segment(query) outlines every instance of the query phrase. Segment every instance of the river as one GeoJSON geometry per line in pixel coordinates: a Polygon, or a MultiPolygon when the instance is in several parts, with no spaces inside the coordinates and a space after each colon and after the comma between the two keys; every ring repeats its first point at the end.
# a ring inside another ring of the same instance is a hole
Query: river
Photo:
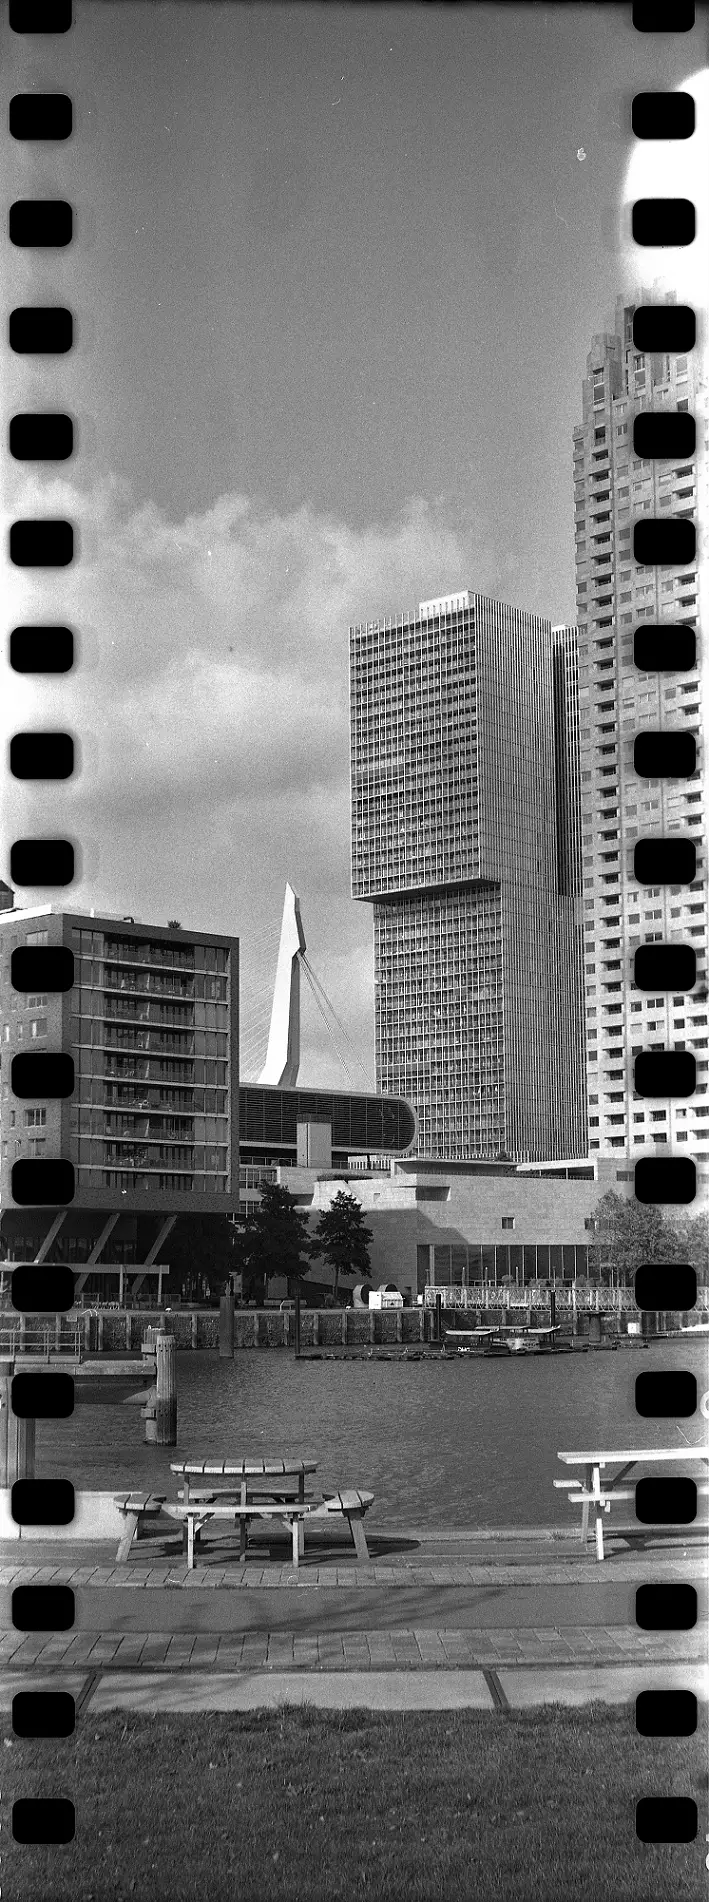
{"type": "Polygon", "coordinates": [[[145,1446],[139,1406],[79,1406],[68,1421],[37,1424],[37,1477],[68,1476],[77,1489],[157,1488],[172,1493],[171,1459],[291,1454],[318,1461],[317,1485],[327,1491],[354,1484],[374,1491],[376,1519],[400,1526],[516,1527],[569,1524],[569,1507],[551,1484],[562,1473],[556,1452],[588,1448],[706,1444],[707,1425],[700,1413],[685,1422],[640,1419],[634,1407],[634,1379],[646,1369],[687,1367],[696,1373],[699,1397],[709,1389],[709,1349],[706,1341],[652,1343],[647,1350],[622,1350],[502,1359],[296,1361],[289,1351],[241,1351],[231,1362],[208,1350],[178,1354],[178,1447],[145,1446]]]}

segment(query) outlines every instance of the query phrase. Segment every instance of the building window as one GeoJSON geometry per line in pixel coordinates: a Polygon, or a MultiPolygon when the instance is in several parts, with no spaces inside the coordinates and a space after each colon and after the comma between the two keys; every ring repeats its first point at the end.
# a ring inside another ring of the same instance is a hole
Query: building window
{"type": "Polygon", "coordinates": [[[501,1225],[502,1229],[510,1230],[514,1230],[515,1226],[515,1216],[501,1216],[501,1225]]]}

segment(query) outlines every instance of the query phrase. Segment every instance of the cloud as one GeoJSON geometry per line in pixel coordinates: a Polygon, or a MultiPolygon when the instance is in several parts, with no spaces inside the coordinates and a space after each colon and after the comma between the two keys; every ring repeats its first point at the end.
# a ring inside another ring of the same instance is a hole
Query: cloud
{"type": "MultiPolygon", "coordinates": [[[[204,512],[173,523],[151,502],[138,502],[126,484],[109,478],[89,489],[55,479],[24,484],[14,499],[13,515],[66,515],[77,527],[79,559],[61,578],[8,575],[15,594],[14,621],[66,620],[75,630],[79,660],[74,673],[56,682],[15,677],[5,729],[65,726],[76,735],[83,769],[66,788],[12,787],[6,809],[9,836],[61,829],[85,844],[85,875],[71,902],[130,912],[147,920],[176,915],[195,928],[237,931],[242,937],[248,1020],[254,987],[268,988],[273,974],[262,947],[277,937],[283,882],[290,875],[301,892],[313,963],[334,998],[371,1069],[371,919],[349,899],[348,626],[414,605],[419,598],[468,584],[501,592],[486,526],[472,515],[451,519],[445,500],[412,499],[393,521],[359,529],[305,505],[280,515],[261,500],[236,493],[221,496],[204,512]]],[[[313,1050],[326,1050],[316,1013],[311,1011],[313,1050]]]]}
{"type": "MultiPolygon", "coordinates": [[[[60,690],[43,682],[41,697],[25,684],[23,708],[61,708],[78,733],[92,733],[97,744],[94,781],[82,794],[89,806],[119,823],[138,810],[183,807],[198,799],[213,809],[239,800],[251,811],[256,803],[344,784],[347,777],[347,630],[350,622],[414,603],[418,592],[465,583],[470,562],[490,570],[487,550],[466,548],[436,509],[415,498],[393,524],[358,532],[305,506],[281,516],[238,493],[221,497],[205,513],[171,524],[153,504],[134,505],[125,486],[107,481],[89,493],[56,481],[41,492],[41,513],[67,515],[78,527],[79,561],[62,581],[63,617],[73,620],[84,663],[60,690]]],[[[23,618],[35,618],[58,581],[34,583],[35,600],[23,603],[23,618]]],[[[17,512],[30,512],[34,498],[24,493],[17,512]]]]}

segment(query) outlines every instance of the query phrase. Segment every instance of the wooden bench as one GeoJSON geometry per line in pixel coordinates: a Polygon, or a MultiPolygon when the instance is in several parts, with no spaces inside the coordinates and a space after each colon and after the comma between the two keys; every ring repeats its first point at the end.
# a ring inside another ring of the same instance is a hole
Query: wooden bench
{"type": "Polygon", "coordinates": [[[118,1545],[116,1563],[122,1563],[127,1559],[133,1543],[139,1541],[139,1528],[149,1518],[157,1517],[164,1511],[166,1496],[152,1493],[127,1492],[114,1496],[114,1502],[125,1519],[126,1523],[118,1545]]]}
{"type": "MultiPolygon", "coordinates": [[[[573,1480],[554,1480],[553,1484],[556,1489],[565,1491],[570,1504],[582,1506],[582,1522],[581,1537],[584,1544],[588,1535],[588,1520],[591,1506],[595,1507],[595,1523],[594,1528],[598,1561],[604,1560],[604,1532],[602,1514],[610,1512],[611,1503],[618,1501],[635,1501],[636,1486],[615,1486],[611,1484],[607,1491],[602,1488],[598,1491],[584,1487],[579,1479],[573,1480]]],[[[648,1537],[658,1528],[654,1522],[637,1521],[639,1535],[648,1537]]],[[[697,1483],[697,1495],[709,1495],[709,1483],[697,1483]]],[[[656,1522],[664,1526],[666,1522],[656,1522]]]]}
{"type": "Polygon", "coordinates": [[[188,1569],[194,1568],[196,1546],[201,1531],[212,1521],[231,1521],[240,1528],[240,1557],[245,1558],[245,1535],[249,1524],[275,1520],[285,1526],[292,1539],[292,1562],[296,1570],[303,1552],[303,1535],[306,1522],[334,1515],[342,1516],[348,1524],[359,1563],[370,1562],[363,1522],[365,1513],[373,1502],[373,1494],[356,1489],[342,1491],[319,1502],[258,1501],[221,1503],[215,1498],[168,1504],[165,1508],[168,1515],[182,1522],[186,1537],[188,1569]]]}
{"type": "Polygon", "coordinates": [[[365,1563],[369,1561],[369,1555],[364,1526],[364,1516],[373,1502],[374,1496],[371,1492],[358,1489],[348,1489],[332,1495],[310,1510],[308,1522],[316,1518],[325,1518],[329,1515],[336,1514],[343,1517],[347,1522],[355,1549],[358,1562],[365,1563]]]}

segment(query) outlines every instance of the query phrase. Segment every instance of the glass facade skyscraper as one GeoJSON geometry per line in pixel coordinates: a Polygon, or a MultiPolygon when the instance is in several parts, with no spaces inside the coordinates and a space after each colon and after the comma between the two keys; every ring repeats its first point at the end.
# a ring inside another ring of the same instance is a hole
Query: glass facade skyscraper
{"type": "Polygon", "coordinates": [[[575,730],[575,632],[470,591],[421,604],[418,611],[350,629],[350,666],[353,895],[374,905],[376,1077],[379,1090],[410,1098],[419,1114],[417,1153],[451,1160],[504,1155],[523,1160],[584,1155],[586,1148],[581,988],[577,786],[573,785],[573,747],[560,754],[554,738],[575,730]]]}
{"type": "MultiPolygon", "coordinates": [[[[646,730],[700,733],[700,676],[696,662],[664,673],[634,664],[634,641],[645,627],[667,627],[666,652],[672,670],[672,625],[696,630],[707,566],[696,561],[673,566],[641,566],[633,560],[633,524],[642,519],[706,520],[707,392],[695,354],[644,355],[633,344],[634,302],[618,301],[614,332],[593,336],[582,392],[582,420],[574,431],[574,457],[587,1071],[590,1148],[602,1155],[668,1153],[668,1148],[696,1159],[700,1187],[706,1188],[709,1157],[708,1046],[706,982],[706,846],[702,843],[706,805],[702,753],[692,778],[641,779],[634,771],[634,735],[646,730]],[[633,1093],[633,1060],[640,1049],[685,1048],[696,1053],[697,1087],[691,1098],[652,1103],[633,1093]],[[697,953],[697,982],[688,994],[649,996],[633,984],[634,948],[652,941],[689,943],[697,953]],[[639,888],[633,874],[634,845],[639,836],[693,837],[697,845],[697,875],[689,887],[639,888]],[[634,418],[644,410],[687,412],[696,418],[696,454],[649,460],[634,453],[634,418]]],[[[639,293],[636,302],[653,302],[650,293],[639,293]]]]}

